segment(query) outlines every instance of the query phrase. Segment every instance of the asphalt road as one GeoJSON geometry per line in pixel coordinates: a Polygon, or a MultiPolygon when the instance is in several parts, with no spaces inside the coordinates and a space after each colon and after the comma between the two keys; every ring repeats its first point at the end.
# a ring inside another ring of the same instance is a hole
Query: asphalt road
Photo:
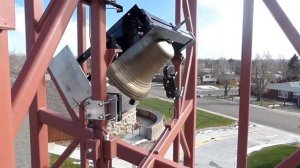
{"type": "MultiPolygon", "coordinates": [[[[300,123],[300,109],[298,113],[286,111],[275,111],[271,109],[260,109],[258,108],[250,107],[250,121],[259,124],[280,129],[298,134],[300,134],[300,128],[298,127],[300,123]]],[[[238,112],[239,110],[239,105],[235,103],[221,101],[217,100],[213,100],[204,98],[198,98],[197,101],[197,107],[210,111],[235,118],[238,118],[239,114],[238,112]]],[[[150,92],[150,96],[154,96],[164,98],[166,98],[164,89],[160,86],[153,86],[150,92]]]]}

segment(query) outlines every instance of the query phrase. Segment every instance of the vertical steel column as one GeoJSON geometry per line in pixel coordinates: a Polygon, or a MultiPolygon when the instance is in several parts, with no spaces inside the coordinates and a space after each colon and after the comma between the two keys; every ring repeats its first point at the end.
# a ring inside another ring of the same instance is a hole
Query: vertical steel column
{"type": "MultiPolygon", "coordinates": [[[[93,34],[91,37],[91,44],[92,66],[92,96],[93,100],[97,100],[106,101],[106,76],[107,66],[105,61],[106,43],[106,5],[104,0],[92,0],[91,5],[91,31],[93,34]]],[[[104,160],[103,155],[104,150],[103,139],[103,132],[98,129],[94,129],[95,134],[96,138],[100,140],[100,149],[95,150],[99,151],[100,159],[96,161],[94,166],[100,168],[104,168],[108,166],[107,161],[104,160]]],[[[102,129],[106,129],[107,121],[94,121],[94,126],[98,127],[102,129]]]]}
{"type": "MultiPolygon", "coordinates": [[[[77,8],[77,32],[78,40],[77,38],[78,47],[78,51],[77,53],[79,57],[86,49],[86,9],[85,5],[81,2],[79,2],[77,8]]],[[[84,62],[81,66],[84,72],[87,73],[87,62],[84,62]]]]}
{"type": "MultiPolygon", "coordinates": [[[[46,92],[45,79],[43,78],[29,109],[30,136],[31,156],[31,161],[32,167],[47,167],[49,158],[48,157],[48,128],[46,124],[42,124],[39,120],[38,113],[38,109],[42,107],[46,106],[46,92]]],[[[36,29],[36,24],[40,19],[42,15],[42,1],[40,0],[36,1],[32,0],[26,0],[25,3],[25,9],[26,31],[26,51],[27,59],[32,59],[33,55],[30,58],[29,55],[30,51],[36,40],[38,36],[36,29]]]]}
{"type": "Polygon", "coordinates": [[[35,94],[38,89],[47,69],[48,65],[52,58],[56,48],[71,17],[73,12],[77,5],[78,0],[68,1],[55,0],[55,4],[47,16],[44,23],[39,32],[40,34],[32,48],[29,55],[32,55],[25,63],[21,71],[12,88],[12,106],[14,122],[14,135],[15,137],[19,129],[31,103],[34,98],[35,94]]]}
{"type": "Polygon", "coordinates": [[[0,123],[0,167],[15,167],[15,162],[14,143],[12,123],[12,117],[11,94],[10,77],[9,62],[8,39],[8,34],[7,30],[0,30],[0,79],[1,83],[0,92],[0,108],[1,106],[0,118],[2,119],[0,123]]]}
{"type": "MultiPolygon", "coordinates": [[[[180,159],[180,132],[179,132],[174,141],[173,146],[173,161],[178,163],[180,159]]],[[[182,78],[181,71],[181,62],[180,58],[176,57],[175,56],[175,60],[173,60],[173,62],[175,69],[177,73],[176,80],[177,85],[177,89],[181,89],[181,76],[182,78]]],[[[176,0],[175,5],[175,24],[179,24],[181,21],[181,14],[182,4],[182,0],[176,0]]],[[[182,98],[177,98],[175,101],[175,108],[174,110],[175,118],[179,119],[181,108],[181,103],[180,105],[181,99],[182,98]]]]}
{"type": "Polygon", "coordinates": [[[241,96],[239,107],[239,124],[238,135],[237,158],[237,168],[247,168],[247,151],[248,135],[249,113],[250,96],[251,86],[251,67],[252,45],[253,22],[253,12],[254,0],[244,0],[243,23],[242,49],[241,58],[241,67],[243,67],[241,70],[241,77],[240,98],[241,96]]]}
{"type": "MultiPolygon", "coordinates": [[[[196,97],[197,75],[197,40],[196,40],[192,47],[187,48],[187,55],[191,55],[192,56],[191,67],[189,77],[190,77],[189,86],[186,91],[187,98],[193,100],[193,107],[191,112],[186,121],[186,123],[184,128],[184,132],[190,153],[190,158],[185,155],[184,158],[184,165],[187,166],[191,167],[195,167],[195,140],[196,118],[196,111],[197,101],[196,97]]],[[[197,0],[187,0],[189,5],[188,6],[190,10],[190,20],[192,24],[190,28],[188,28],[194,35],[197,39],[197,0]]]]}
{"type": "MultiPolygon", "coordinates": [[[[78,56],[80,56],[86,49],[86,9],[85,5],[81,2],[79,2],[77,8],[77,32],[78,40],[77,38],[78,44],[78,56]]],[[[86,143],[85,141],[81,141],[80,144],[80,154],[81,168],[87,168],[88,166],[88,161],[86,157],[86,143]]],[[[85,113],[84,109],[80,108],[79,109],[79,118],[80,122],[84,127],[86,124],[86,122],[84,114],[85,113]]],[[[85,61],[81,66],[84,72],[87,73],[87,64],[85,61]]]]}

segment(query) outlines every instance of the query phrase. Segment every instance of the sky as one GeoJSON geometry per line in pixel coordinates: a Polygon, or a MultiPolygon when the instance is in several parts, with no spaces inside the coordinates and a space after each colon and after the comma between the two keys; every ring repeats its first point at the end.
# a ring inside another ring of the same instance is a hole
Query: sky
{"type": "MultiPolygon", "coordinates": [[[[198,34],[197,38],[198,58],[208,58],[217,59],[221,57],[237,59],[241,59],[242,25],[243,0],[198,0],[198,34]]],[[[290,59],[296,52],[262,1],[262,0],[255,0],[254,13],[253,42],[252,58],[259,54],[269,53],[275,59],[281,58],[290,59]]],[[[117,13],[112,9],[107,9],[107,30],[134,5],[136,4],[150,13],[170,22],[174,23],[174,17],[175,5],[174,0],[163,0],[159,1],[147,0],[118,0],[116,1],[125,8],[123,13],[117,13]]],[[[12,53],[21,54],[25,54],[25,29],[24,6],[24,0],[16,0],[16,31],[9,31],[9,48],[12,53]]],[[[65,45],[69,45],[73,53],[77,53],[77,34],[76,9],[66,29],[64,35],[61,40],[56,51],[57,54],[65,45]]],[[[300,0],[277,0],[295,26],[298,31],[300,31],[300,19],[296,18],[299,16],[297,8],[300,6],[300,0]]],[[[44,0],[44,7],[45,9],[50,0],[44,0]]],[[[87,47],[90,45],[87,39],[87,47]]],[[[89,31],[89,21],[87,28],[89,31]]],[[[87,38],[91,35],[89,32],[87,38]]]]}

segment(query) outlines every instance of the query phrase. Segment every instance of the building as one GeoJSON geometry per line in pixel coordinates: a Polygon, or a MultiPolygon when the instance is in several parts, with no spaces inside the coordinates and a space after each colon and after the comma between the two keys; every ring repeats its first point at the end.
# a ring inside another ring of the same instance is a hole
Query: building
{"type": "Polygon", "coordinates": [[[201,84],[216,84],[217,80],[217,79],[214,74],[210,73],[206,73],[208,74],[204,74],[200,75],[201,84]]]}
{"type": "Polygon", "coordinates": [[[296,81],[298,82],[287,82],[283,83],[269,84],[267,87],[268,91],[263,95],[266,97],[280,100],[295,101],[299,102],[300,100],[300,81],[296,81]]]}

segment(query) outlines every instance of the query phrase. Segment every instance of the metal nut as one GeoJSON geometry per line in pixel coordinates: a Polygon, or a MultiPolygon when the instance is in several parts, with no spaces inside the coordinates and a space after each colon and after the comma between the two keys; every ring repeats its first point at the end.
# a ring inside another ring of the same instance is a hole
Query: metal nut
{"type": "Polygon", "coordinates": [[[87,153],[92,153],[93,151],[93,149],[92,148],[88,148],[87,151],[87,153]]]}

